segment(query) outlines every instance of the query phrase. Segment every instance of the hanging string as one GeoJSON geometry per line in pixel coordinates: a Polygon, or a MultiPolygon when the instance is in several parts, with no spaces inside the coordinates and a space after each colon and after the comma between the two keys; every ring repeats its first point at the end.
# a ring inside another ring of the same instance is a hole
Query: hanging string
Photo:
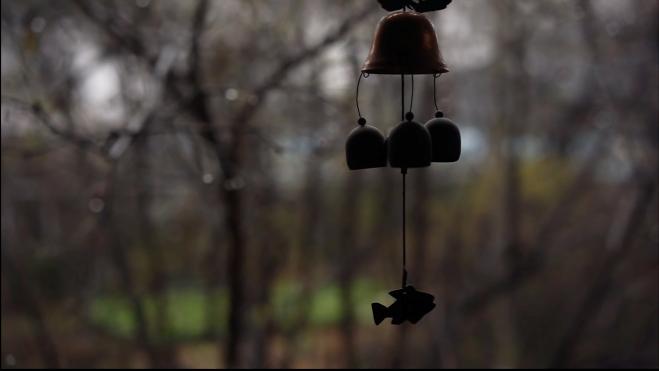
{"type": "Polygon", "coordinates": [[[367,73],[360,73],[359,76],[357,84],[356,89],[355,101],[358,114],[359,118],[362,118],[361,112],[359,106],[359,88],[362,77],[367,78],[368,78],[369,74],[367,73]]]}
{"type": "MultiPolygon", "coordinates": [[[[404,74],[402,74],[401,77],[401,120],[404,121],[405,119],[405,83],[404,74]]],[[[411,112],[413,107],[414,91],[414,77],[415,76],[411,75],[411,95],[410,106],[408,112],[411,112]]]]}
{"type": "Polygon", "coordinates": [[[412,112],[413,105],[414,93],[414,75],[411,75],[411,96],[410,107],[409,112],[412,112]]]}
{"type": "Polygon", "coordinates": [[[401,121],[404,121],[405,111],[405,85],[404,74],[401,74],[401,121]]]}
{"type": "Polygon", "coordinates": [[[436,88],[436,81],[440,74],[434,74],[433,85],[433,98],[436,111],[439,111],[438,104],[437,106],[436,88]]]}
{"type": "MultiPolygon", "coordinates": [[[[403,177],[402,198],[402,256],[402,288],[405,288],[407,279],[406,262],[406,229],[405,227],[406,221],[405,211],[406,207],[405,202],[405,198],[406,187],[405,182],[407,170],[406,168],[401,168],[401,172],[403,177]]],[[[401,73],[401,120],[405,120],[405,75],[401,73]]],[[[414,81],[413,74],[411,78],[412,84],[412,91],[410,105],[410,113],[412,109],[414,89],[414,81]]]]}
{"type": "Polygon", "coordinates": [[[403,252],[402,267],[402,288],[406,287],[407,274],[406,267],[406,227],[405,229],[406,221],[406,212],[405,214],[406,206],[405,202],[406,196],[406,168],[401,168],[402,178],[402,248],[403,252]]]}

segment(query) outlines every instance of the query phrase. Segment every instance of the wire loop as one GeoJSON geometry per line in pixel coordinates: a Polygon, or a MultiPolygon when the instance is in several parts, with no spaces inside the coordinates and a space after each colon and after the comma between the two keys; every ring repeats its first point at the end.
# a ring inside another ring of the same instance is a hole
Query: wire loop
{"type": "Polygon", "coordinates": [[[362,77],[367,78],[368,78],[369,74],[367,73],[360,73],[356,87],[356,94],[355,99],[356,107],[358,114],[359,118],[363,118],[362,117],[359,105],[359,88],[362,77]]]}

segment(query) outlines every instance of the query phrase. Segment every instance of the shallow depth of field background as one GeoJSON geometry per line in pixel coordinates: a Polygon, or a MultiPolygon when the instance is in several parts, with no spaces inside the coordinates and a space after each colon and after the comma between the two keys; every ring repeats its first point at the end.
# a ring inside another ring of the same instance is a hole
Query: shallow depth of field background
{"type": "MultiPolygon", "coordinates": [[[[2,121],[1,154],[2,270],[1,367],[54,366],[91,367],[523,367],[572,366],[583,367],[658,366],[658,279],[659,269],[657,205],[659,7],[657,1],[455,0],[445,11],[430,13],[449,72],[438,79],[438,105],[462,130],[462,156],[460,162],[410,170],[408,177],[408,282],[436,296],[437,307],[416,326],[373,325],[370,302],[392,303],[386,292],[400,285],[400,173],[390,168],[350,172],[344,162],[344,141],[358,119],[354,104],[355,84],[379,18],[386,14],[374,0],[334,1],[235,0],[219,1],[130,0],[92,1],[2,0],[2,121]]],[[[400,119],[400,77],[374,74],[361,82],[361,109],[368,121],[386,133],[400,119]]],[[[433,117],[432,76],[415,77],[414,113],[421,122],[433,117]]]]}

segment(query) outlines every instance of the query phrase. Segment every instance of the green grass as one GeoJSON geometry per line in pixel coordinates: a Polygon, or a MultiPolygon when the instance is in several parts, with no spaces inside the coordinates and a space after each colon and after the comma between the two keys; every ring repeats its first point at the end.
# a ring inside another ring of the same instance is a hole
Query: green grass
{"type": "MultiPolygon", "coordinates": [[[[199,338],[211,331],[216,334],[223,334],[226,328],[226,321],[229,301],[226,290],[221,289],[208,297],[201,287],[171,288],[166,294],[167,313],[166,332],[157,336],[154,327],[159,302],[152,296],[146,296],[141,299],[144,306],[150,333],[158,341],[177,341],[199,338]]],[[[341,291],[336,284],[329,284],[312,290],[309,298],[304,298],[300,283],[289,281],[283,281],[276,283],[271,294],[273,315],[279,326],[286,328],[300,319],[302,304],[308,299],[309,313],[308,324],[313,327],[334,326],[342,319],[341,291]]],[[[123,295],[105,295],[94,298],[88,308],[89,319],[96,325],[117,337],[132,338],[135,333],[135,322],[131,302],[123,295]]],[[[371,323],[371,316],[370,302],[384,299],[387,291],[379,287],[371,280],[359,279],[354,282],[351,289],[354,315],[358,323],[371,323]]],[[[258,308],[249,308],[248,320],[260,321],[263,317],[258,308]]]]}
{"type": "MultiPolygon", "coordinates": [[[[165,298],[167,311],[166,333],[160,334],[161,340],[177,340],[201,337],[210,326],[212,331],[219,331],[223,328],[222,323],[226,315],[228,304],[227,297],[224,292],[215,293],[208,298],[200,288],[177,288],[168,291],[165,298]],[[206,321],[210,314],[214,320],[206,321]],[[207,308],[213,308],[212,312],[207,308]]],[[[125,296],[117,295],[107,295],[95,298],[88,309],[88,314],[91,321],[115,336],[129,338],[135,336],[135,319],[131,303],[125,296]]],[[[155,334],[155,321],[158,311],[159,300],[152,296],[146,296],[141,299],[149,327],[149,334],[155,334]]]]}
{"type": "Polygon", "coordinates": [[[98,325],[104,328],[115,335],[123,337],[132,337],[134,329],[134,320],[127,301],[119,297],[106,296],[97,298],[92,303],[89,309],[91,320],[98,325]]]}

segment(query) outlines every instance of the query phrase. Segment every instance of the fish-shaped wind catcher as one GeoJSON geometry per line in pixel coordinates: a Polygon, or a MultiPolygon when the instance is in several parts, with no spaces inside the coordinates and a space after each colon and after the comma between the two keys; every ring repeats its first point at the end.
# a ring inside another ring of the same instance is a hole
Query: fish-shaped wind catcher
{"type": "Polygon", "coordinates": [[[435,306],[434,302],[434,296],[430,294],[418,291],[413,286],[409,285],[404,288],[392,291],[389,294],[397,300],[388,307],[378,303],[372,303],[373,316],[375,324],[378,325],[386,318],[391,318],[391,324],[399,325],[406,321],[415,324],[426,314],[432,310],[435,306]]]}

